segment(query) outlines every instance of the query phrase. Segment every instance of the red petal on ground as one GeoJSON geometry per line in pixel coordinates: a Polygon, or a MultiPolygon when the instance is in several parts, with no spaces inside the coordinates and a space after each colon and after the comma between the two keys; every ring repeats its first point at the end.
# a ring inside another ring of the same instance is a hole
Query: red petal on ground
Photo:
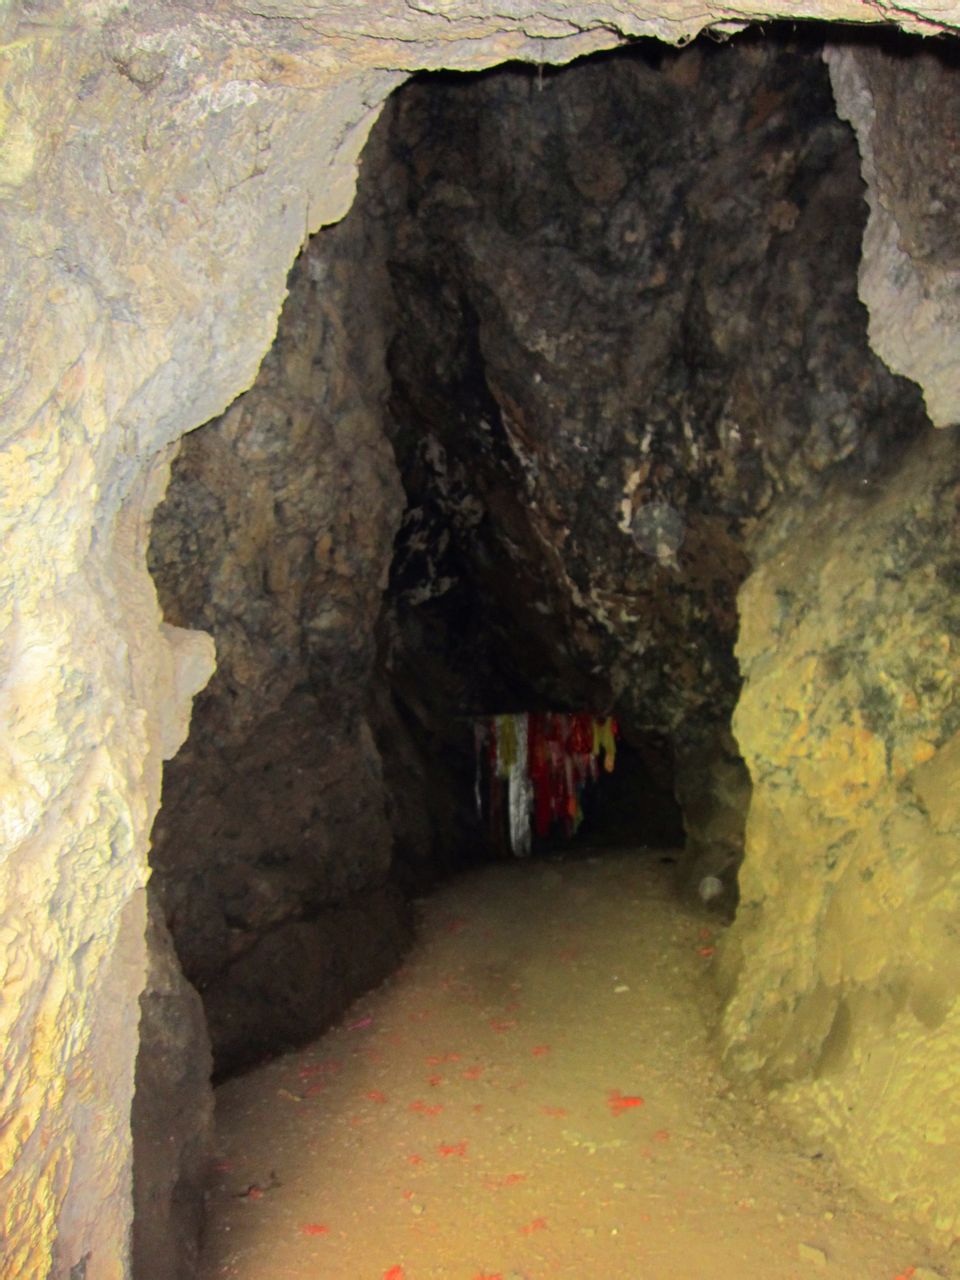
{"type": "Polygon", "coordinates": [[[416,1166],[424,1163],[424,1156],[415,1153],[408,1156],[407,1161],[408,1164],[416,1166]]]}
{"type": "Polygon", "coordinates": [[[482,1066],[477,1065],[466,1069],[461,1073],[463,1078],[469,1080],[474,1080],[479,1079],[483,1074],[486,1069],[482,1066]]]}
{"type": "Polygon", "coordinates": [[[704,946],[697,948],[697,955],[703,958],[711,958],[715,953],[715,947],[711,946],[704,946]]]}
{"type": "Polygon", "coordinates": [[[501,1033],[515,1028],[517,1024],[516,1019],[510,1019],[504,1020],[493,1018],[489,1020],[489,1025],[496,1033],[501,1033]]]}
{"type": "Polygon", "coordinates": [[[444,1104],[428,1104],[419,1099],[410,1104],[408,1110],[414,1113],[432,1116],[436,1116],[442,1112],[444,1108],[444,1104]]]}
{"type": "Polygon", "coordinates": [[[452,1144],[439,1144],[437,1149],[440,1156],[445,1157],[453,1155],[466,1158],[468,1143],[465,1139],[452,1144]]]}
{"type": "Polygon", "coordinates": [[[328,1234],[330,1230],[327,1225],[316,1223],[304,1223],[299,1226],[300,1233],[310,1236],[324,1236],[328,1234]]]}
{"type": "Polygon", "coordinates": [[[623,1111],[628,1109],[640,1107],[644,1105],[644,1099],[636,1095],[624,1095],[618,1090],[612,1090],[608,1095],[608,1106],[613,1114],[619,1114],[623,1111]]]}
{"type": "Polygon", "coordinates": [[[490,1177],[484,1179],[485,1185],[492,1189],[498,1189],[503,1187],[512,1186],[525,1181],[528,1176],[524,1173],[514,1172],[499,1178],[490,1177]]]}
{"type": "Polygon", "coordinates": [[[548,1116],[561,1118],[566,1117],[569,1113],[566,1108],[558,1106],[543,1105],[540,1109],[543,1114],[548,1116]]]}
{"type": "Polygon", "coordinates": [[[383,1280],[405,1280],[405,1273],[403,1267],[399,1265],[395,1265],[383,1273],[383,1280]]]}
{"type": "Polygon", "coordinates": [[[522,1234],[530,1235],[538,1231],[547,1229],[547,1220],[543,1217],[533,1218],[530,1223],[520,1228],[522,1234]]]}
{"type": "Polygon", "coordinates": [[[374,1102],[380,1104],[386,1103],[387,1099],[386,1095],[380,1090],[375,1089],[366,1092],[365,1097],[374,1102]]]}
{"type": "Polygon", "coordinates": [[[263,1191],[258,1185],[253,1185],[246,1191],[245,1196],[248,1200],[260,1200],[263,1196],[263,1191]]]}
{"type": "Polygon", "coordinates": [[[444,1082],[443,1076],[439,1074],[434,1074],[429,1076],[427,1081],[430,1086],[436,1087],[440,1085],[444,1082]]]}
{"type": "Polygon", "coordinates": [[[551,1046],[547,1044],[541,1044],[533,1047],[531,1051],[532,1056],[541,1057],[549,1054],[551,1050],[551,1046]]]}

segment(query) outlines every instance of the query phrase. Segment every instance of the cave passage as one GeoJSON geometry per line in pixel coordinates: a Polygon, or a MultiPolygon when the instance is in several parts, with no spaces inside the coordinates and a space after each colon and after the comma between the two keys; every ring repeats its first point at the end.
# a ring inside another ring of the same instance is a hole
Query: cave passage
{"type": "Polygon", "coordinates": [[[690,895],[706,883],[733,912],[751,783],[730,726],[740,689],[737,594],[751,570],[831,484],[858,496],[876,493],[927,422],[915,386],[893,376],[870,351],[855,282],[865,211],[854,135],[836,114],[817,30],[672,50],[649,42],[557,71],[510,65],[482,75],[422,75],[394,95],[368,142],[351,214],[309,240],[294,267],[276,341],[254,385],[219,419],[186,438],[153,530],[151,565],[168,621],[214,633],[219,670],[197,703],[189,742],[167,769],[153,844],[154,886],[186,974],[203,995],[219,1075],[309,1038],[396,965],[410,937],[409,899],[450,874],[502,853],[476,813],[473,721],[505,707],[601,710],[620,724],[623,767],[593,797],[579,846],[674,847],[676,889],[690,895]]]}
{"type": "MultiPolygon", "coordinates": [[[[695,1203],[710,1202],[732,1274],[782,1274],[745,1258],[769,1247],[782,1270],[853,1256],[849,1225],[879,1240],[857,1215],[826,1231],[783,1189],[785,1209],[755,1235],[731,1224],[770,1196],[741,1184],[751,1148],[749,1111],[724,1121],[727,1095],[705,1046],[722,1014],[708,985],[715,955],[724,961],[728,1058],[775,1084],[830,1080],[857,1065],[856,1034],[877,1035],[905,1000],[900,961],[866,996],[837,976],[845,948],[859,974],[911,822],[952,820],[934,767],[901,823],[902,787],[958,726],[941,667],[952,625],[937,582],[955,580],[950,512],[958,478],[951,440],[933,440],[917,387],[892,374],[871,351],[856,282],[866,211],[854,132],[836,113],[818,28],[670,49],[647,43],[556,71],[509,65],[481,75],[422,75],[394,95],[369,138],[350,215],[308,240],[293,269],[276,339],[253,386],[221,417],[186,438],[154,526],[150,563],[168,621],[216,636],[218,673],[197,701],[189,742],[167,768],[152,850],[154,911],[203,1001],[217,1080],[277,1060],[222,1093],[230,1167],[217,1213],[247,1248],[346,1249],[338,1275],[403,1274],[386,1238],[441,1251],[465,1233],[464,1204],[488,1209],[516,1174],[512,1226],[550,1267],[503,1248],[489,1218],[489,1256],[462,1254],[465,1276],[567,1274],[622,1274],[622,1248],[663,1250],[695,1203]],[[528,859],[477,806],[476,726],[507,711],[618,722],[618,767],[583,793],[574,840],[558,844],[562,821],[534,834],[528,859]],[[416,901],[456,873],[463,877],[433,903],[411,967],[299,1059],[281,1056],[330,1029],[354,1000],[395,974],[417,931],[416,901]],[[694,1164],[672,1164],[672,1210],[649,1180],[680,1131],[694,1164]],[[382,1218],[361,1267],[351,1199],[382,1218]],[[570,1209],[565,1244],[538,1228],[553,1194],[570,1209]],[[437,1212],[451,1176],[466,1197],[450,1219],[437,1212]],[[639,1188],[657,1203],[632,1217],[614,1206],[639,1188]],[[821,961],[809,919],[833,922],[821,961]],[[792,942],[778,938],[770,904],[787,911],[792,942]],[[274,1158],[262,1127],[270,1121],[287,1147],[274,1158]],[[646,1213],[661,1233],[656,1247],[641,1240],[646,1213]],[[444,951],[463,918],[463,955],[444,951]],[[408,1119],[438,1122],[415,1141],[408,1119]],[[859,833],[875,796],[874,837],[859,833]],[[674,1100],[658,1122],[654,1096],[674,1100]]],[[[793,1179],[825,1214],[836,1213],[800,1172],[822,1151],[780,1150],[766,1130],[774,1185],[793,1179]]],[[[929,1029],[945,1018],[950,980],[918,962],[914,1007],[929,1029]]],[[[860,1258],[836,1275],[875,1275],[860,1258]]],[[[253,1276],[239,1250],[226,1273],[253,1276]]]]}

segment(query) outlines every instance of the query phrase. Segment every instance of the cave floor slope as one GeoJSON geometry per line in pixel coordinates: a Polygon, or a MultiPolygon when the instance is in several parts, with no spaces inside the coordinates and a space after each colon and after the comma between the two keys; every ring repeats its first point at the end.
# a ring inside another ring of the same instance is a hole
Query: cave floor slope
{"type": "Polygon", "coordinates": [[[220,1087],[218,1101],[219,1152],[204,1267],[204,1280],[441,1280],[803,1280],[812,1275],[858,1280],[948,1276],[944,1262],[848,1192],[827,1157],[791,1139],[758,1101],[732,1089],[719,1070],[711,1031],[719,1009],[711,975],[718,921],[676,900],[669,868],[654,855],[624,851],[597,858],[494,866],[453,883],[422,904],[421,938],[400,972],[356,1005],[324,1039],[220,1087]]]}

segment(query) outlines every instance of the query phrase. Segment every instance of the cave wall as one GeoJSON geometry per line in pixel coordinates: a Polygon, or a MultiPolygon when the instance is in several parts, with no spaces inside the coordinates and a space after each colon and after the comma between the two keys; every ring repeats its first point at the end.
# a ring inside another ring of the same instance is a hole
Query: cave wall
{"type": "MultiPolygon", "coordinates": [[[[210,671],[210,646],[163,626],[144,560],[150,517],[162,490],[168,442],[215,415],[251,382],[273,332],[290,264],[307,233],[342,214],[352,195],[355,159],[384,95],[418,66],[488,66],[512,56],[559,62],[639,33],[686,40],[706,25],[772,17],[774,7],[661,5],[657,14],[618,3],[520,3],[511,19],[486,0],[443,6],[372,5],[226,4],[201,15],[161,3],[135,12],[118,3],[67,7],[52,1],[41,6],[5,6],[0,17],[3,99],[0,114],[0,180],[5,258],[2,301],[2,607],[5,719],[3,766],[2,959],[6,977],[2,1033],[7,1048],[0,1186],[5,1273],[24,1278],[79,1275],[95,1280],[126,1276],[130,1211],[129,1130],[138,998],[145,976],[144,882],[149,829],[159,802],[160,759],[179,746],[191,697],[210,671]]],[[[958,5],[901,10],[844,1],[801,11],[854,21],[878,17],[927,33],[960,25],[958,5]]]]}
{"type": "Polygon", "coordinates": [[[929,427],[915,386],[893,376],[868,347],[865,313],[857,297],[857,268],[865,211],[854,136],[838,118],[816,37],[752,37],[675,52],[653,45],[543,74],[517,66],[478,77],[425,79],[403,89],[389,107],[389,146],[396,159],[381,187],[403,185],[387,253],[399,323],[390,350],[392,435],[408,501],[394,572],[395,646],[427,704],[438,683],[465,708],[560,706],[613,710],[630,732],[660,734],[672,745],[689,839],[685,883],[716,869],[728,875],[739,861],[749,782],[728,730],[741,679],[734,655],[738,589],[749,571],[753,546],[781,502],[800,490],[812,495],[840,465],[865,483],[893,463],[900,442],[929,427]]]}
{"type": "Polygon", "coordinates": [[[383,427],[381,405],[386,395],[383,254],[376,243],[380,223],[354,213],[309,242],[294,267],[275,342],[250,389],[221,417],[184,439],[166,499],[155,514],[149,562],[166,619],[211,633],[217,646],[218,671],[196,703],[189,740],[164,773],[164,806],[153,832],[153,877],[186,975],[203,994],[218,1071],[231,1070],[318,1033],[349,1000],[394,967],[407,930],[404,904],[386,884],[392,849],[379,756],[368,717],[377,618],[403,499],[383,427]]]}
{"type": "Polygon", "coordinates": [[[960,1235],[960,1109],[960,971],[956,937],[960,912],[960,812],[957,802],[960,607],[957,600],[960,439],[955,428],[921,437],[889,481],[857,488],[839,482],[817,503],[797,502],[781,514],[741,595],[742,620],[737,652],[746,679],[733,724],[753,780],[739,913],[726,941],[725,967],[736,982],[723,1019],[727,1066],[773,1085],[790,1118],[840,1159],[862,1185],[950,1240],[960,1235]]]}

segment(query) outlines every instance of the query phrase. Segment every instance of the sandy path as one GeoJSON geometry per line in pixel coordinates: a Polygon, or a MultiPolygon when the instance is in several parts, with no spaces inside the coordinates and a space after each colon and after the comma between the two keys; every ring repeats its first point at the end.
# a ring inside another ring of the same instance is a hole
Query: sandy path
{"type": "Polygon", "coordinates": [[[945,1261],[872,1213],[839,1185],[828,1161],[790,1141],[758,1104],[732,1093],[717,1068],[708,1030],[717,1008],[710,979],[713,921],[678,904],[657,861],[621,854],[597,860],[493,867],[448,887],[423,905],[421,940],[400,974],[362,1001],[324,1039],[221,1088],[217,1104],[221,1158],[203,1275],[251,1280],[671,1280],[889,1280],[949,1276],[945,1261]]]}

